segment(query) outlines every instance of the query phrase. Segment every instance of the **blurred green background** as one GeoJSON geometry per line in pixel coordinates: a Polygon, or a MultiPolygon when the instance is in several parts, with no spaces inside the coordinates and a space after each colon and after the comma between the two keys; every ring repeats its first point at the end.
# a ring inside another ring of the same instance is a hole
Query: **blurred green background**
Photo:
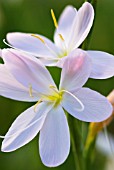
{"type": "MultiPolygon", "coordinates": [[[[2,41],[5,37],[6,33],[15,31],[16,32],[26,32],[37,33],[42,34],[53,40],[54,27],[52,19],[50,13],[50,8],[54,9],[55,14],[58,20],[60,14],[66,5],[70,4],[75,6],[77,9],[81,6],[84,0],[28,0],[0,0],[0,47],[2,48],[6,47],[2,41]]],[[[114,54],[114,0],[98,0],[94,26],[90,44],[89,49],[102,50],[114,54]]],[[[38,149],[38,135],[35,139],[25,146],[14,152],[10,153],[4,153],[0,152],[0,170],[47,170],[48,168],[44,166],[41,162],[38,149]]],[[[27,108],[33,104],[31,103],[27,103],[14,101],[0,96],[0,134],[5,134],[13,121],[19,114],[27,108]]],[[[92,89],[99,91],[101,94],[106,95],[114,88],[114,78],[104,80],[94,80],[90,79],[86,85],[92,89]]],[[[72,150],[66,162],[62,165],[56,168],[51,169],[64,170],[68,170],[70,169],[74,170],[74,164],[72,156],[72,150]]],[[[57,84],[59,83],[60,69],[56,68],[51,68],[50,71],[54,79],[57,84]]],[[[93,168],[93,170],[98,170],[97,164],[93,168]]],[[[2,139],[0,139],[0,144],[2,143],[2,139]]]]}

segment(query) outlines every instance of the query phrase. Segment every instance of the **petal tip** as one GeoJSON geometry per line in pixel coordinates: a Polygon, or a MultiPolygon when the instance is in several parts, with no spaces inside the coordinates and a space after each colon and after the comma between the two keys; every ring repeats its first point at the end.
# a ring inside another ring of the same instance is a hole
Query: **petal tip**
{"type": "Polygon", "coordinates": [[[7,148],[2,145],[1,150],[1,152],[10,152],[10,151],[6,149],[7,148]]]}
{"type": "Polygon", "coordinates": [[[86,2],[81,6],[84,8],[88,11],[89,10],[91,11],[93,18],[94,16],[94,9],[92,5],[90,4],[92,3],[86,2]]]}
{"type": "MultiPolygon", "coordinates": [[[[110,119],[110,115],[111,116],[113,111],[113,107],[109,101],[107,99],[107,106],[106,113],[104,113],[104,115],[105,116],[101,117],[102,118],[94,122],[101,122],[107,120],[109,117],[110,119]]],[[[105,112],[105,110],[103,111],[105,112]]]]}
{"type": "MultiPolygon", "coordinates": [[[[42,159],[42,163],[46,166],[51,168],[59,166],[65,162],[68,156],[67,154],[67,157],[62,160],[63,161],[53,162],[47,162],[42,159]]],[[[69,154],[69,153],[68,152],[68,154],[69,154]]]]}

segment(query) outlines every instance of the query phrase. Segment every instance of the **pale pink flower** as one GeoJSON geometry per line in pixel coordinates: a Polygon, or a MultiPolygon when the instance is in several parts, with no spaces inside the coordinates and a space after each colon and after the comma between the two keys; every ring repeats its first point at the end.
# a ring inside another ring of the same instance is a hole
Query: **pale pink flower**
{"type": "Polygon", "coordinates": [[[52,167],[58,166],[64,162],[68,156],[70,148],[70,138],[69,129],[66,117],[64,110],[76,118],[83,121],[90,122],[96,122],[103,121],[111,115],[112,111],[112,106],[105,97],[98,93],[88,88],[82,88],[88,79],[90,75],[91,69],[91,61],[87,55],[87,53],[82,51],[83,50],[78,50],[71,52],[69,57],[65,61],[63,65],[60,82],[59,89],[57,87],[48,71],[45,67],[37,58],[29,56],[13,49],[3,49],[2,52],[2,57],[4,61],[4,64],[0,64],[0,95],[11,99],[30,102],[37,102],[35,105],[29,108],[19,115],[12,125],[9,130],[6,134],[2,143],[2,152],[10,152],[15,150],[21,147],[31,141],[38,133],[40,130],[39,143],[39,150],[42,162],[47,166],[52,167]]]}
{"type": "MultiPolygon", "coordinates": [[[[22,33],[8,33],[7,35],[7,39],[10,44],[11,44],[11,47],[16,48],[20,50],[22,50],[34,56],[39,58],[45,65],[62,67],[65,59],[69,56],[70,52],[72,52],[72,51],[80,46],[87,36],[92,26],[94,18],[94,12],[93,8],[91,4],[87,2],[86,1],[78,11],[72,6],[67,6],[64,10],[60,17],[58,24],[57,23],[53,12],[52,10],[52,14],[56,28],[54,35],[54,43],[45,37],[41,35],[36,34],[32,35],[30,32],[30,34],[22,33]]],[[[99,79],[103,79],[108,78],[114,76],[114,56],[105,52],[97,51],[87,51],[87,52],[91,59],[92,64],[92,68],[90,76],[92,78],[99,79]]]]}

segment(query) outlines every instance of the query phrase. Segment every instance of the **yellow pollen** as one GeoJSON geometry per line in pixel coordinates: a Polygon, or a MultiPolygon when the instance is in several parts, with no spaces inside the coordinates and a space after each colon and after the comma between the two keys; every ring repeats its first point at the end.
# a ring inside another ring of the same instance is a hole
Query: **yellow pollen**
{"type": "Polygon", "coordinates": [[[65,41],[62,35],[60,34],[58,34],[61,40],[64,41],[65,41]]]}
{"type": "Polygon", "coordinates": [[[48,86],[53,89],[57,88],[56,87],[52,85],[48,86]]]}
{"type": "Polygon", "coordinates": [[[49,88],[54,89],[56,89],[56,87],[50,84],[49,88]]]}
{"type": "Polygon", "coordinates": [[[32,34],[30,35],[40,40],[41,42],[45,44],[45,41],[43,40],[44,39],[39,36],[34,34],[32,34]]]}
{"type": "Polygon", "coordinates": [[[33,97],[32,90],[32,86],[33,85],[29,84],[29,93],[30,97],[33,97]]]}
{"type": "Polygon", "coordinates": [[[56,28],[58,28],[58,24],[54,13],[53,9],[51,9],[51,13],[54,24],[56,28]]]}
{"type": "MultiPolygon", "coordinates": [[[[48,95],[42,94],[41,97],[34,106],[34,112],[36,112],[36,109],[38,105],[42,102],[46,101],[47,102],[54,102],[54,107],[58,106],[58,103],[59,105],[62,99],[63,91],[57,91],[56,87],[53,85],[49,85],[49,87],[53,90],[52,94],[48,95]]],[[[31,86],[30,87],[31,89],[31,86]]],[[[31,90],[30,91],[31,93],[31,90]]]]}
{"type": "Polygon", "coordinates": [[[36,112],[36,108],[42,101],[40,98],[38,101],[34,106],[34,112],[36,112]]]}
{"type": "Polygon", "coordinates": [[[53,88],[53,90],[57,95],[58,93],[58,92],[55,86],[51,85],[49,86],[52,90],[53,88]]]}

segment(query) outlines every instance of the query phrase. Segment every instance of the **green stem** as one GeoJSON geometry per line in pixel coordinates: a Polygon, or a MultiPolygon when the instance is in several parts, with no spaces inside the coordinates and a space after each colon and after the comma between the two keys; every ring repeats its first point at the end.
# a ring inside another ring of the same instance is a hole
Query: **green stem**
{"type": "Polygon", "coordinates": [[[67,116],[69,124],[71,137],[72,150],[74,158],[75,168],[77,170],[82,170],[80,163],[80,158],[79,160],[80,156],[79,152],[79,148],[78,143],[77,145],[78,139],[79,141],[80,142],[79,138],[78,137],[78,132],[76,131],[78,131],[76,127],[75,128],[74,119],[71,115],[67,114],[67,116]],[[78,146],[78,148],[76,147],[78,146]]]}
{"type": "Polygon", "coordinates": [[[75,169],[77,170],[81,170],[78,156],[76,147],[75,142],[73,135],[71,135],[71,140],[72,146],[72,150],[74,157],[75,169]]]}

